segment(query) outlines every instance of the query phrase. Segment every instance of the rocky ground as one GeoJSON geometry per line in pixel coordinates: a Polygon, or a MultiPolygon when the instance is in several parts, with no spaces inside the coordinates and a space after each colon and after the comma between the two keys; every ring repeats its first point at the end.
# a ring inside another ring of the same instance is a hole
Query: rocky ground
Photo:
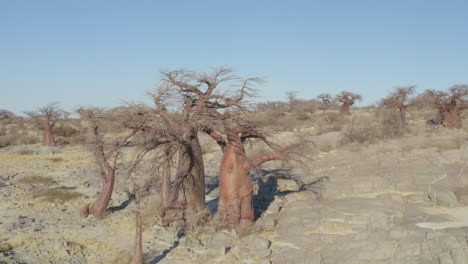
{"type": "MultiPolygon", "coordinates": [[[[305,168],[286,169],[281,163],[272,163],[261,169],[255,176],[259,194],[254,198],[258,215],[255,225],[248,234],[239,235],[232,231],[205,228],[189,231],[158,226],[157,221],[148,221],[143,234],[145,261],[152,263],[255,263],[365,264],[403,263],[468,264],[468,137],[465,131],[440,129],[405,136],[401,139],[381,141],[371,144],[341,144],[341,132],[331,132],[317,136],[309,131],[286,132],[273,136],[278,140],[289,140],[293,134],[305,135],[316,143],[319,150],[310,154],[305,168]]],[[[127,179],[119,178],[111,204],[111,212],[102,219],[79,219],[79,208],[94,199],[98,190],[98,180],[89,154],[79,147],[46,148],[35,146],[17,146],[0,149],[0,252],[0,263],[129,263],[133,251],[134,233],[134,204],[129,200],[127,179]]],[[[216,178],[219,154],[208,151],[205,157],[207,172],[207,197],[209,205],[215,205],[217,197],[216,178]]]]}

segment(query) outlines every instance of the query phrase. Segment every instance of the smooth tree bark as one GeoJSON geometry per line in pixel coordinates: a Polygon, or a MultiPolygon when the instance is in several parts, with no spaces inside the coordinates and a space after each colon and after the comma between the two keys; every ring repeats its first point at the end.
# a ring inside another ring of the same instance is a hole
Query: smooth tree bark
{"type": "Polygon", "coordinates": [[[137,207],[135,223],[136,227],[135,233],[135,237],[134,254],[132,259],[131,264],[142,264],[143,262],[142,238],[142,225],[140,209],[139,201],[137,198],[137,207]]]}
{"type": "Polygon", "coordinates": [[[87,218],[90,214],[96,216],[102,216],[106,210],[108,206],[111,199],[115,180],[115,168],[111,167],[107,162],[101,168],[100,174],[101,176],[101,186],[99,194],[96,200],[92,203],[87,204],[81,209],[80,214],[80,218],[87,218]]]}
{"type": "Polygon", "coordinates": [[[281,151],[257,156],[252,158],[248,158],[244,147],[244,143],[247,138],[263,138],[260,134],[249,128],[240,126],[234,130],[229,130],[226,132],[227,138],[227,142],[219,140],[219,136],[214,133],[210,134],[218,143],[223,151],[223,155],[220,167],[219,190],[219,199],[218,212],[225,220],[224,224],[229,228],[237,228],[251,225],[254,219],[253,196],[253,183],[250,175],[250,171],[268,161],[275,160],[283,160],[285,157],[285,151],[281,151]]]}
{"type": "Polygon", "coordinates": [[[55,138],[52,130],[50,127],[46,127],[43,132],[42,145],[45,146],[55,146],[56,144],[55,138]]]}

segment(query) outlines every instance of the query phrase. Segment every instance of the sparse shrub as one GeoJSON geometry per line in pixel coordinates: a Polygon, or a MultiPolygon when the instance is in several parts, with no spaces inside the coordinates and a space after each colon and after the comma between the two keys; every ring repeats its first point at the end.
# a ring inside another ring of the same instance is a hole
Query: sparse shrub
{"type": "Polygon", "coordinates": [[[399,138],[399,137],[403,136],[406,131],[406,127],[401,125],[401,118],[399,114],[397,111],[389,110],[381,110],[379,119],[381,119],[381,133],[380,137],[385,138],[383,139],[395,138],[399,138]]]}
{"type": "Polygon", "coordinates": [[[63,137],[68,138],[79,135],[80,133],[80,131],[79,130],[69,126],[62,126],[64,127],[59,127],[55,132],[56,135],[59,136],[63,137]]]}
{"type": "Polygon", "coordinates": [[[305,121],[310,119],[310,116],[305,112],[301,111],[297,111],[296,113],[295,111],[295,116],[296,120],[301,121],[305,121]]]}
{"type": "Polygon", "coordinates": [[[0,148],[9,146],[14,144],[16,139],[13,135],[6,135],[4,136],[0,136],[0,148]]]}
{"type": "Polygon", "coordinates": [[[345,118],[340,114],[335,112],[327,112],[320,115],[315,123],[318,128],[318,135],[326,133],[331,132],[341,131],[346,122],[345,118]]]}
{"type": "Polygon", "coordinates": [[[346,143],[354,142],[361,143],[368,142],[372,142],[376,139],[380,138],[380,134],[379,127],[377,122],[371,118],[366,116],[354,116],[350,118],[349,117],[348,121],[343,130],[343,135],[346,143]]]}
{"type": "Polygon", "coordinates": [[[25,144],[23,145],[31,144],[35,144],[39,142],[39,140],[38,138],[33,136],[28,136],[24,135],[20,137],[19,137],[17,141],[18,144],[25,144]]]}
{"type": "Polygon", "coordinates": [[[75,135],[69,138],[69,142],[72,144],[79,145],[84,145],[86,142],[86,136],[84,135],[78,134],[80,135],[75,135]]]}
{"type": "Polygon", "coordinates": [[[34,153],[32,150],[28,149],[22,149],[17,152],[19,155],[33,155],[34,153]]]}

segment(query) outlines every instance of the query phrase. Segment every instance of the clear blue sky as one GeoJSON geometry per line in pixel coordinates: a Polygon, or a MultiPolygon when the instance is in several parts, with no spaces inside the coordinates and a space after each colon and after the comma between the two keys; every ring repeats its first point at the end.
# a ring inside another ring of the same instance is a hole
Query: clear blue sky
{"type": "Polygon", "coordinates": [[[205,70],[213,66],[225,65],[239,69],[242,76],[265,76],[269,82],[260,87],[258,100],[282,100],[287,90],[298,90],[300,98],[309,99],[323,92],[335,93],[346,90],[362,93],[365,104],[371,104],[387,94],[396,85],[418,85],[419,89],[444,89],[456,83],[468,83],[468,1],[393,0],[319,1],[155,1],[97,1],[0,0],[0,107],[17,112],[34,109],[51,101],[60,101],[65,109],[70,110],[79,105],[116,106],[124,101],[139,101],[145,99],[145,92],[154,88],[159,78],[158,69],[187,68],[197,70],[205,70]]]}

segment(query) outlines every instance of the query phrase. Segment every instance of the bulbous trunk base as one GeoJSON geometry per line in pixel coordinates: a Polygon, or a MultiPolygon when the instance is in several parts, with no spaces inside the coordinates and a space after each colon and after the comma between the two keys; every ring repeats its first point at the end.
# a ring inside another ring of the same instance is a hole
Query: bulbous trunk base
{"type": "Polygon", "coordinates": [[[340,110],[340,114],[343,115],[350,115],[350,107],[349,105],[345,103],[346,104],[341,105],[340,110]]]}
{"type": "Polygon", "coordinates": [[[450,128],[461,128],[462,126],[462,120],[460,115],[460,111],[457,110],[459,109],[454,109],[454,110],[443,112],[441,113],[442,123],[443,127],[450,128]]]}
{"type": "Polygon", "coordinates": [[[88,204],[81,209],[80,214],[80,218],[87,218],[90,214],[96,216],[102,216],[105,212],[109,204],[111,198],[114,185],[115,177],[115,170],[109,167],[105,171],[101,171],[102,181],[101,190],[99,194],[97,200],[92,203],[88,204]]]}
{"type": "Polygon", "coordinates": [[[223,199],[220,203],[218,211],[224,221],[225,226],[231,229],[233,228],[249,226],[252,225],[254,218],[254,210],[252,200],[252,193],[239,199],[227,200],[229,199],[223,199]]]}
{"type": "Polygon", "coordinates": [[[45,129],[43,133],[42,145],[45,146],[55,146],[56,144],[55,139],[53,133],[51,129],[45,129]]]}

